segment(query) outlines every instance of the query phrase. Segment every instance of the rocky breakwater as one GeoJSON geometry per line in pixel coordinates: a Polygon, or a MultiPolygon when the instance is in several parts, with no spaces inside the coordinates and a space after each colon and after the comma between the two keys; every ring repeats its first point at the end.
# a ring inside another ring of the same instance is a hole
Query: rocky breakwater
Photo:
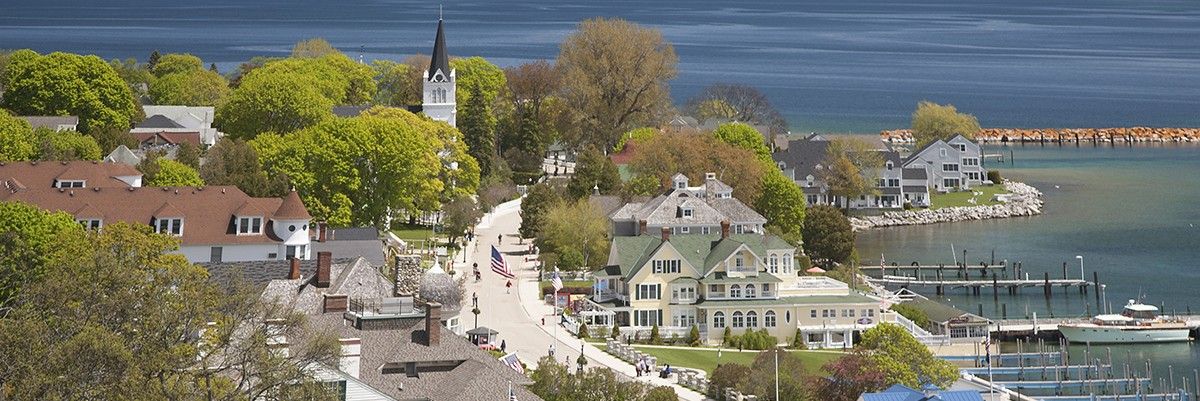
{"type": "MultiPolygon", "coordinates": [[[[1144,127],[1128,127],[1124,128],[1055,128],[1035,129],[985,128],[973,136],[976,140],[986,143],[1082,143],[1086,142],[1097,143],[1185,143],[1200,142],[1200,128],[1166,128],[1144,127]]],[[[881,131],[881,138],[888,143],[913,143],[911,129],[881,131]]]]}
{"type": "Polygon", "coordinates": [[[882,215],[853,217],[849,219],[854,231],[860,231],[881,227],[930,224],[963,221],[1037,215],[1041,213],[1043,204],[1040,191],[1033,187],[1023,183],[1005,180],[1003,184],[1009,195],[1003,195],[1002,203],[993,205],[954,207],[886,212],[882,215]]]}

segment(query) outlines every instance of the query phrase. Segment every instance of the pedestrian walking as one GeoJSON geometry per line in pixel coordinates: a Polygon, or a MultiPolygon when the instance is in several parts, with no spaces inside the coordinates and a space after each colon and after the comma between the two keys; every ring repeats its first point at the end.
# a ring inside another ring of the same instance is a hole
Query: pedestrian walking
{"type": "Polygon", "coordinates": [[[502,239],[503,235],[501,234],[499,234],[497,238],[497,245],[502,244],[502,239]]]}
{"type": "Polygon", "coordinates": [[[477,293],[475,292],[473,292],[472,297],[473,306],[478,306],[478,300],[477,293]]]}
{"type": "Polygon", "coordinates": [[[504,352],[505,352],[506,347],[506,343],[505,340],[502,340],[500,347],[501,351],[504,352]]]}
{"type": "Polygon", "coordinates": [[[512,286],[512,282],[511,281],[507,281],[506,284],[506,294],[509,294],[512,286]]]}
{"type": "Polygon", "coordinates": [[[549,347],[549,348],[548,352],[550,357],[553,358],[555,355],[556,348],[554,344],[552,343],[549,347]]]}
{"type": "Polygon", "coordinates": [[[541,317],[541,325],[545,326],[545,317],[543,317],[545,316],[541,317]]]}

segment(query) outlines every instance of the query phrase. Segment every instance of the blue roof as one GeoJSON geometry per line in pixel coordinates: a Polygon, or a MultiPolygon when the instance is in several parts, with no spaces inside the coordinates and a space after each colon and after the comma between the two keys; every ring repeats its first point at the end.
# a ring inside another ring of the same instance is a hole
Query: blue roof
{"type": "Polygon", "coordinates": [[[957,391],[942,391],[934,395],[928,397],[922,392],[900,384],[896,384],[878,393],[865,393],[861,396],[863,401],[983,401],[982,396],[978,392],[969,390],[957,391]]]}

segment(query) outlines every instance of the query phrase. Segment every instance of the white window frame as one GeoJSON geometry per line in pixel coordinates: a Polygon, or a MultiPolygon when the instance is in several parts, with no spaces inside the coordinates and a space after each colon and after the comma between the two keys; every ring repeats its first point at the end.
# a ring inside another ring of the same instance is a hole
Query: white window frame
{"type": "Polygon", "coordinates": [[[661,290],[661,284],[639,284],[637,287],[637,300],[660,300],[662,295],[661,290]]]}
{"type": "Polygon", "coordinates": [[[693,327],[697,322],[696,313],[694,309],[686,309],[684,310],[677,310],[672,312],[672,325],[675,327],[693,327]]]}
{"type": "Polygon", "coordinates": [[[771,254],[769,257],[769,261],[768,266],[771,273],[775,274],[779,273],[779,257],[775,254],[771,254]]]}
{"type": "Polygon", "coordinates": [[[683,218],[689,218],[693,217],[694,213],[693,209],[691,208],[682,208],[682,212],[681,214],[683,218]]]}
{"type": "Polygon", "coordinates": [[[775,312],[771,310],[769,310],[764,313],[763,320],[764,326],[762,327],[767,327],[771,328],[776,327],[777,323],[777,318],[775,312]]]}
{"type": "Polygon", "coordinates": [[[691,302],[697,300],[697,292],[695,287],[689,286],[672,286],[672,300],[679,302],[691,302]]]}
{"type": "Polygon", "coordinates": [[[978,158],[970,157],[964,157],[966,158],[962,158],[961,164],[964,166],[978,166],[979,162],[978,158]]]}
{"type": "Polygon", "coordinates": [[[725,328],[725,314],[721,311],[715,311],[712,317],[713,319],[712,324],[714,328],[725,328]]]}
{"type": "Polygon", "coordinates": [[[263,217],[259,216],[239,216],[237,219],[237,235],[261,235],[263,232],[263,217]]]}
{"type": "Polygon", "coordinates": [[[170,218],[156,218],[154,229],[156,233],[173,235],[174,236],[182,236],[184,222],[182,218],[177,218],[174,217],[170,218]]]}
{"type": "Polygon", "coordinates": [[[758,328],[758,314],[754,311],[748,311],[745,316],[746,323],[744,327],[751,328],[758,328]]]}
{"type": "Polygon", "coordinates": [[[744,288],[744,292],[745,298],[757,298],[757,287],[753,284],[747,284],[744,288]]]}
{"type": "Polygon", "coordinates": [[[57,188],[86,188],[86,180],[60,180],[56,182],[57,188]]]}
{"type": "Polygon", "coordinates": [[[701,229],[701,234],[702,234],[706,235],[711,233],[711,228],[708,226],[702,226],[701,229]]]}
{"type": "Polygon", "coordinates": [[[662,322],[661,317],[662,312],[661,309],[640,309],[638,310],[634,310],[634,325],[641,327],[648,327],[657,325],[661,326],[662,322]]]}
{"type": "Polygon", "coordinates": [[[690,234],[690,227],[686,226],[680,228],[680,233],[683,234],[690,234]]]}
{"type": "Polygon", "coordinates": [[[733,284],[729,286],[727,296],[731,298],[741,298],[742,292],[741,286],[737,284],[733,284]]]}
{"type": "Polygon", "coordinates": [[[82,225],[85,229],[98,230],[103,226],[103,219],[88,219],[76,219],[76,222],[82,225]]]}
{"type": "Polygon", "coordinates": [[[737,328],[741,328],[745,327],[745,322],[743,314],[739,311],[734,311],[731,317],[731,327],[736,329],[737,328]]]}

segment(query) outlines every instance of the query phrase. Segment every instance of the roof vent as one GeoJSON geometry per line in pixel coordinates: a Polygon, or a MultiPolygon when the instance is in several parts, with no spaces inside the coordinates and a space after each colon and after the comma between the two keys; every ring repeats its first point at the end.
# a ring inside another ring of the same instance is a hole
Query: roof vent
{"type": "Polygon", "coordinates": [[[226,189],[224,188],[222,188],[221,193],[224,194],[226,193],[226,189]]]}
{"type": "Polygon", "coordinates": [[[74,196],[74,192],[73,190],[69,192],[68,193],[71,198],[72,197],[74,196]]]}
{"type": "Polygon", "coordinates": [[[99,192],[100,190],[100,188],[98,187],[94,187],[92,188],[94,192],[99,192]]]}
{"type": "Polygon", "coordinates": [[[66,190],[60,187],[59,190],[60,193],[64,192],[66,190]]]}
{"type": "Polygon", "coordinates": [[[61,165],[66,165],[69,163],[66,161],[61,161],[61,163],[60,161],[61,165]]]}
{"type": "Polygon", "coordinates": [[[177,196],[179,194],[179,190],[177,189],[176,188],[174,192],[177,196]]]}
{"type": "Polygon", "coordinates": [[[99,161],[97,161],[93,160],[92,163],[95,164],[99,164],[99,161]]]}
{"type": "Polygon", "coordinates": [[[126,189],[130,192],[133,192],[135,189],[135,187],[129,187],[126,189]]]}

